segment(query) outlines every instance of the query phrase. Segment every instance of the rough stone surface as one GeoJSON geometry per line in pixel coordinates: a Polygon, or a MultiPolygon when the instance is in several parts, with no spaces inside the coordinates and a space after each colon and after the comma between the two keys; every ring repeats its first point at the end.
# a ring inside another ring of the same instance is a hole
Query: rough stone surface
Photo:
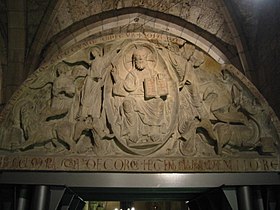
{"type": "Polygon", "coordinates": [[[254,69],[252,72],[255,78],[254,82],[258,88],[265,96],[279,117],[280,109],[280,99],[276,96],[279,92],[279,81],[280,77],[279,70],[279,52],[280,34],[279,36],[280,17],[279,13],[280,5],[279,1],[275,0],[263,1],[253,1],[248,0],[244,1],[232,1],[236,11],[235,15],[237,16],[246,42],[247,47],[252,59],[254,69]]]}
{"type": "MultiPolygon", "coordinates": [[[[180,1],[176,0],[155,1],[132,1],[132,3],[125,1],[103,0],[96,1],[76,0],[65,0],[61,7],[58,11],[57,16],[57,23],[55,23],[59,25],[59,30],[57,29],[52,32],[51,35],[52,36],[64,29],[72,23],[79,21],[85,18],[95,14],[111,10],[123,8],[132,6],[135,7],[142,7],[156,11],[162,12],[176,16],[180,17],[185,20],[198,26],[216,36],[225,42],[229,44],[233,44],[233,40],[230,32],[225,22],[216,0],[193,1],[191,0],[180,1]],[[222,29],[224,33],[218,33],[222,29]],[[67,12],[64,10],[67,9],[67,12]]],[[[56,28],[58,26],[53,26],[56,28]]]]}

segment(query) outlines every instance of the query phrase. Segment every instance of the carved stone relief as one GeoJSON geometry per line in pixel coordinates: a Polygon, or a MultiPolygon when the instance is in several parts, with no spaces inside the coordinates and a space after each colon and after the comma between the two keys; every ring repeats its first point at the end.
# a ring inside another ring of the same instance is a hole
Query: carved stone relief
{"type": "MultiPolygon", "coordinates": [[[[257,160],[258,166],[255,170],[278,170],[279,144],[279,122],[263,98],[248,80],[230,65],[221,66],[206,54],[185,41],[177,38],[156,34],[143,35],[139,32],[130,34],[109,36],[98,40],[89,41],[73,48],[51,60],[35,72],[24,84],[3,112],[0,130],[0,168],[19,168],[21,158],[9,160],[9,157],[27,156],[25,170],[29,162],[36,169],[31,159],[38,156],[48,158],[56,156],[53,170],[94,170],[81,166],[75,168],[76,161],[81,165],[85,158],[94,157],[98,159],[91,160],[91,166],[103,165],[98,170],[122,170],[121,163],[111,157],[128,158],[127,171],[146,171],[145,167],[151,167],[149,171],[162,171],[172,161],[182,159],[184,163],[178,162],[177,169],[183,164],[183,171],[228,171],[253,170],[245,167],[248,160],[257,160]],[[205,165],[198,169],[184,168],[187,161],[201,161],[222,161],[218,168],[208,169],[205,165]],[[234,163],[222,162],[236,160],[236,158],[247,160],[234,163]],[[273,161],[267,169],[264,161],[273,161]],[[71,158],[70,163],[62,158],[71,158]],[[229,164],[232,168],[227,170],[229,164]]],[[[40,159],[40,163],[45,164],[49,161],[40,159]]],[[[45,165],[42,169],[47,169],[45,165]]]]}

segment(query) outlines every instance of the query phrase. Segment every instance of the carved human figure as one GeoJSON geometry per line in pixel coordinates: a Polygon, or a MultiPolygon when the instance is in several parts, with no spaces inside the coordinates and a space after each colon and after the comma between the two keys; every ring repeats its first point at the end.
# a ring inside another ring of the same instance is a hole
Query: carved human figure
{"type": "Polygon", "coordinates": [[[132,68],[126,76],[124,80],[120,78],[116,69],[112,69],[112,75],[116,83],[114,84],[113,93],[116,96],[124,97],[120,109],[119,117],[117,121],[121,128],[120,130],[121,136],[127,138],[129,142],[138,143],[146,143],[160,141],[163,128],[163,125],[166,124],[165,119],[165,101],[168,94],[168,89],[166,80],[163,74],[149,67],[147,59],[148,51],[145,47],[140,47],[135,49],[132,55],[132,68]]]}
{"type": "Polygon", "coordinates": [[[69,113],[71,110],[72,105],[76,90],[76,88],[74,82],[74,78],[71,73],[72,73],[71,69],[65,64],[61,63],[56,66],[56,72],[57,78],[53,81],[52,92],[51,109],[46,114],[50,116],[60,115],[62,114],[69,113]]]}
{"type": "Polygon", "coordinates": [[[102,104],[102,99],[101,101],[102,93],[101,88],[103,84],[103,78],[104,80],[102,73],[103,67],[102,69],[103,63],[102,56],[102,51],[99,47],[95,47],[91,50],[91,54],[92,60],[88,74],[86,77],[82,91],[81,98],[81,106],[80,113],[79,113],[82,118],[90,117],[95,118],[100,118],[101,112],[100,112],[102,104]]]}
{"type": "Polygon", "coordinates": [[[78,115],[75,130],[74,140],[78,142],[83,133],[91,133],[90,135],[96,134],[100,138],[110,138],[113,136],[109,135],[109,131],[106,127],[106,122],[105,115],[103,107],[103,88],[107,73],[107,68],[112,66],[108,64],[108,62],[104,60],[103,52],[101,47],[95,46],[90,51],[90,57],[91,61],[89,71],[85,79],[84,84],[81,91],[80,105],[80,109],[78,115]]]}

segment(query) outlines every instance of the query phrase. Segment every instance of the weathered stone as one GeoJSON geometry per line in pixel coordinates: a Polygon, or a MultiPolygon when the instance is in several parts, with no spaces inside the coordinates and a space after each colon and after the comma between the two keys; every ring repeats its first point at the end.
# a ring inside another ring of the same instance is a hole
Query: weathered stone
{"type": "Polygon", "coordinates": [[[59,30],[55,30],[49,35],[53,36],[60,31],[61,31],[68,27],[70,23],[74,23],[81,20],[96,14],[107,11],[111,10],[124,8],[129,7],[141,7],[156,11],[163,12],[174,16],[179,17],[187,21],[197,25],[203,29],[208,31],[213,34],[215,34],[224,41],[230,44],[233,44],[232,39],[227,38],[231,36],[230,30],[225,25],[221,25],[225,20],[221,13],[217,2],[212,0],[210,1],[195,1],[187,0],[183,1],[173,0],[155,1],[153,0],[145,1],[107,0],[88,1],[82,0],[77,1],[72,0],[68,0],[63,2],[58,10],[56,17],[59,23],[52,23],[58,25],[59,25],[59,30]],[[219,27],[224,27],[223,30],[226,35],[221,36],[215,32],[221,28],[219,27]],[[214,15],[215,17],[215,22],[213,23],[214,15]]]}
{"type": "Polygon", "coordinates": [[[279,131],[279,121],[265,101],[252,84],[237,70],[230,65],[223,66],[215,61],[206,54],[180,38],[154,33],[132,33],[114,34],[80,43],[53,57],[51,61],[40,67],[24,84],[6,107],[1,117],[0,136],[0,168],[4,169],[110,171],[168,172],[173,171],[219,172],[254,171],[279,171],[278,157],[279,131]]]}

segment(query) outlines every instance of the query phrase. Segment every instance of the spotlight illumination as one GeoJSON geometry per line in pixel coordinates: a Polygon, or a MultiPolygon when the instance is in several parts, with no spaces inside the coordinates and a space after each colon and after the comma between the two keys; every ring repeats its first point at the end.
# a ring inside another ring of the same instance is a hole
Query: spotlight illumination
{"type": "Polygon", "coordinates": [[[135,207],[131,207],[131,210],[135,210],[135,207]]]}

